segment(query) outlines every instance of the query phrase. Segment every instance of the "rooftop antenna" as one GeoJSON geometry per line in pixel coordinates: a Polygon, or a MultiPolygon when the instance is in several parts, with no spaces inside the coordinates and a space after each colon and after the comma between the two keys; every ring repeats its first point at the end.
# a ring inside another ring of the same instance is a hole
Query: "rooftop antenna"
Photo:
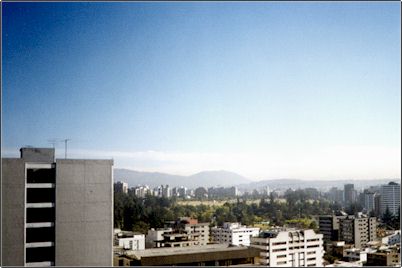
{"type": "Polygon", "coordinates": [[[67,159],[67,142],[71,140],[72,139],[65,139],[63,140],[65,144],[65,159],[67,159]]]}
{"type": "Polygon", "coordinates": [[[55,145],[59,142],[57,139],[50,139],[49,138],[48,143],[52,144],[53,149],[55,149],[55,145]]]}

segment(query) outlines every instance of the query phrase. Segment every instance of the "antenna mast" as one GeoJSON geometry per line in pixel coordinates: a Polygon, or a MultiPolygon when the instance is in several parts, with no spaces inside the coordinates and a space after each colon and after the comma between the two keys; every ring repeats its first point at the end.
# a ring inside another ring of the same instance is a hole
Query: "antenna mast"
{"type": "Polygon", "coordinates": [[[67,142],[71,140],[72,139],[65,139],[63,140],[65,144],[65,159],[67,159],[67,142]]]}
{"type": "Polygon", "coordinates": [[[56,140],[58,139],[50,139],[49,138],[48,143],[52,144],[53,149],[55,149],[55,146],[58,141],[56,140]]]}

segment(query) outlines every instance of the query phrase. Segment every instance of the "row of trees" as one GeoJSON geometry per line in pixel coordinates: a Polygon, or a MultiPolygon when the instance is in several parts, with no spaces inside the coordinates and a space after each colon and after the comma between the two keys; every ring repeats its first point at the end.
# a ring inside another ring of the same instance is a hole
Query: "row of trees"
{"type": "MultiPolygon", "coordinates": [[[[146,233],[149,228],[158,228],[163,227],[166,221],[172,221],[180,217],[190,217],[198,219],[201,222],[211,222],[211,225],[221,225],[225,222],[241,222],[242,224],[251,225],[263,221],[269,221],[275,225],[294,224],[294,222],[288,220],[302,219],[309,219],[312,215],[326,214],[338,208],[329,202],[321,200],[312,202],[304,196],[300,191],[289,192],[285,195],[286,202],[279,202],[273,194],[268,198],[261,198],[258,203],[247,204],[246,199],[237,199],[237,202],[231,203],[227,202],[220,206],[215,206],[199,205],[195,206],[178,204],[175,198],[166,199],[168,198],[155,197],[150,195],[144,198],[138,198],[132,193],[126,194],[115,192],[114,199],[114,226],[126,230],[132,230],[146,233]]],[[[306,225],[307,220],[301,220],[300,223],[306,225]]],[[[307,227],[313,228],[308,221],[307,227]]]]}

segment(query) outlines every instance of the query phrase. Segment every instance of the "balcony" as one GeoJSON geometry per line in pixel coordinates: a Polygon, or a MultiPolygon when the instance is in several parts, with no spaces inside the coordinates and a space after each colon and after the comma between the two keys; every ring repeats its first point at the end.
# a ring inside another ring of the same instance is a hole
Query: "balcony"
{"type": "Polygon", "coordinates": [[[26,263],[25,267],[49,267],[54,266],[54,262],[48,261],[45,261],[41,262],[34,262],[26,263]]]}

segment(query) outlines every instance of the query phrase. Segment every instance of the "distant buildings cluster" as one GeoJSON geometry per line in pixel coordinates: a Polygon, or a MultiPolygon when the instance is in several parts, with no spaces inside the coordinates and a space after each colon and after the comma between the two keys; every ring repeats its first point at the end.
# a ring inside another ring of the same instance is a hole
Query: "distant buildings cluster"
{"type": "Polygon", "coordinates": [[[380,216],[386,212],[387,206],[391,214],[396,215],[400,208],[400,184],[393,182],[383,185],[374,187],[374,186],[368,188],[359,193],[358,191],[354,189],[354,184],[346,184],[343,191],[335,187],[331,188],[327,194],[329,200],[336,202],[346,207],[354,203],[356,203],[362,206],[367,214],[371,213],[376,216],[380,216]]]}
{"type": "Polygon", "coordinates": [[[115,185],[115,192],[126,193],[133,192],[136,197],[144,198],[148,195],[159,197],[163,197],[168,198],[173,197],[177,197],[185,199],[197,198],[201,199],[208,198],[219,198],[236,197],[240,195],[240,193],[237,187],[212,187],[208,188],[208,190],[203,187],[199,187],[195,189],[189,189],[183,186],[171,188],[169,185],[161,185],[151,189],[151,187],[147,185],[139,185],[128,189],[128,185],[126,182],[118,181],[115,185]]]}

